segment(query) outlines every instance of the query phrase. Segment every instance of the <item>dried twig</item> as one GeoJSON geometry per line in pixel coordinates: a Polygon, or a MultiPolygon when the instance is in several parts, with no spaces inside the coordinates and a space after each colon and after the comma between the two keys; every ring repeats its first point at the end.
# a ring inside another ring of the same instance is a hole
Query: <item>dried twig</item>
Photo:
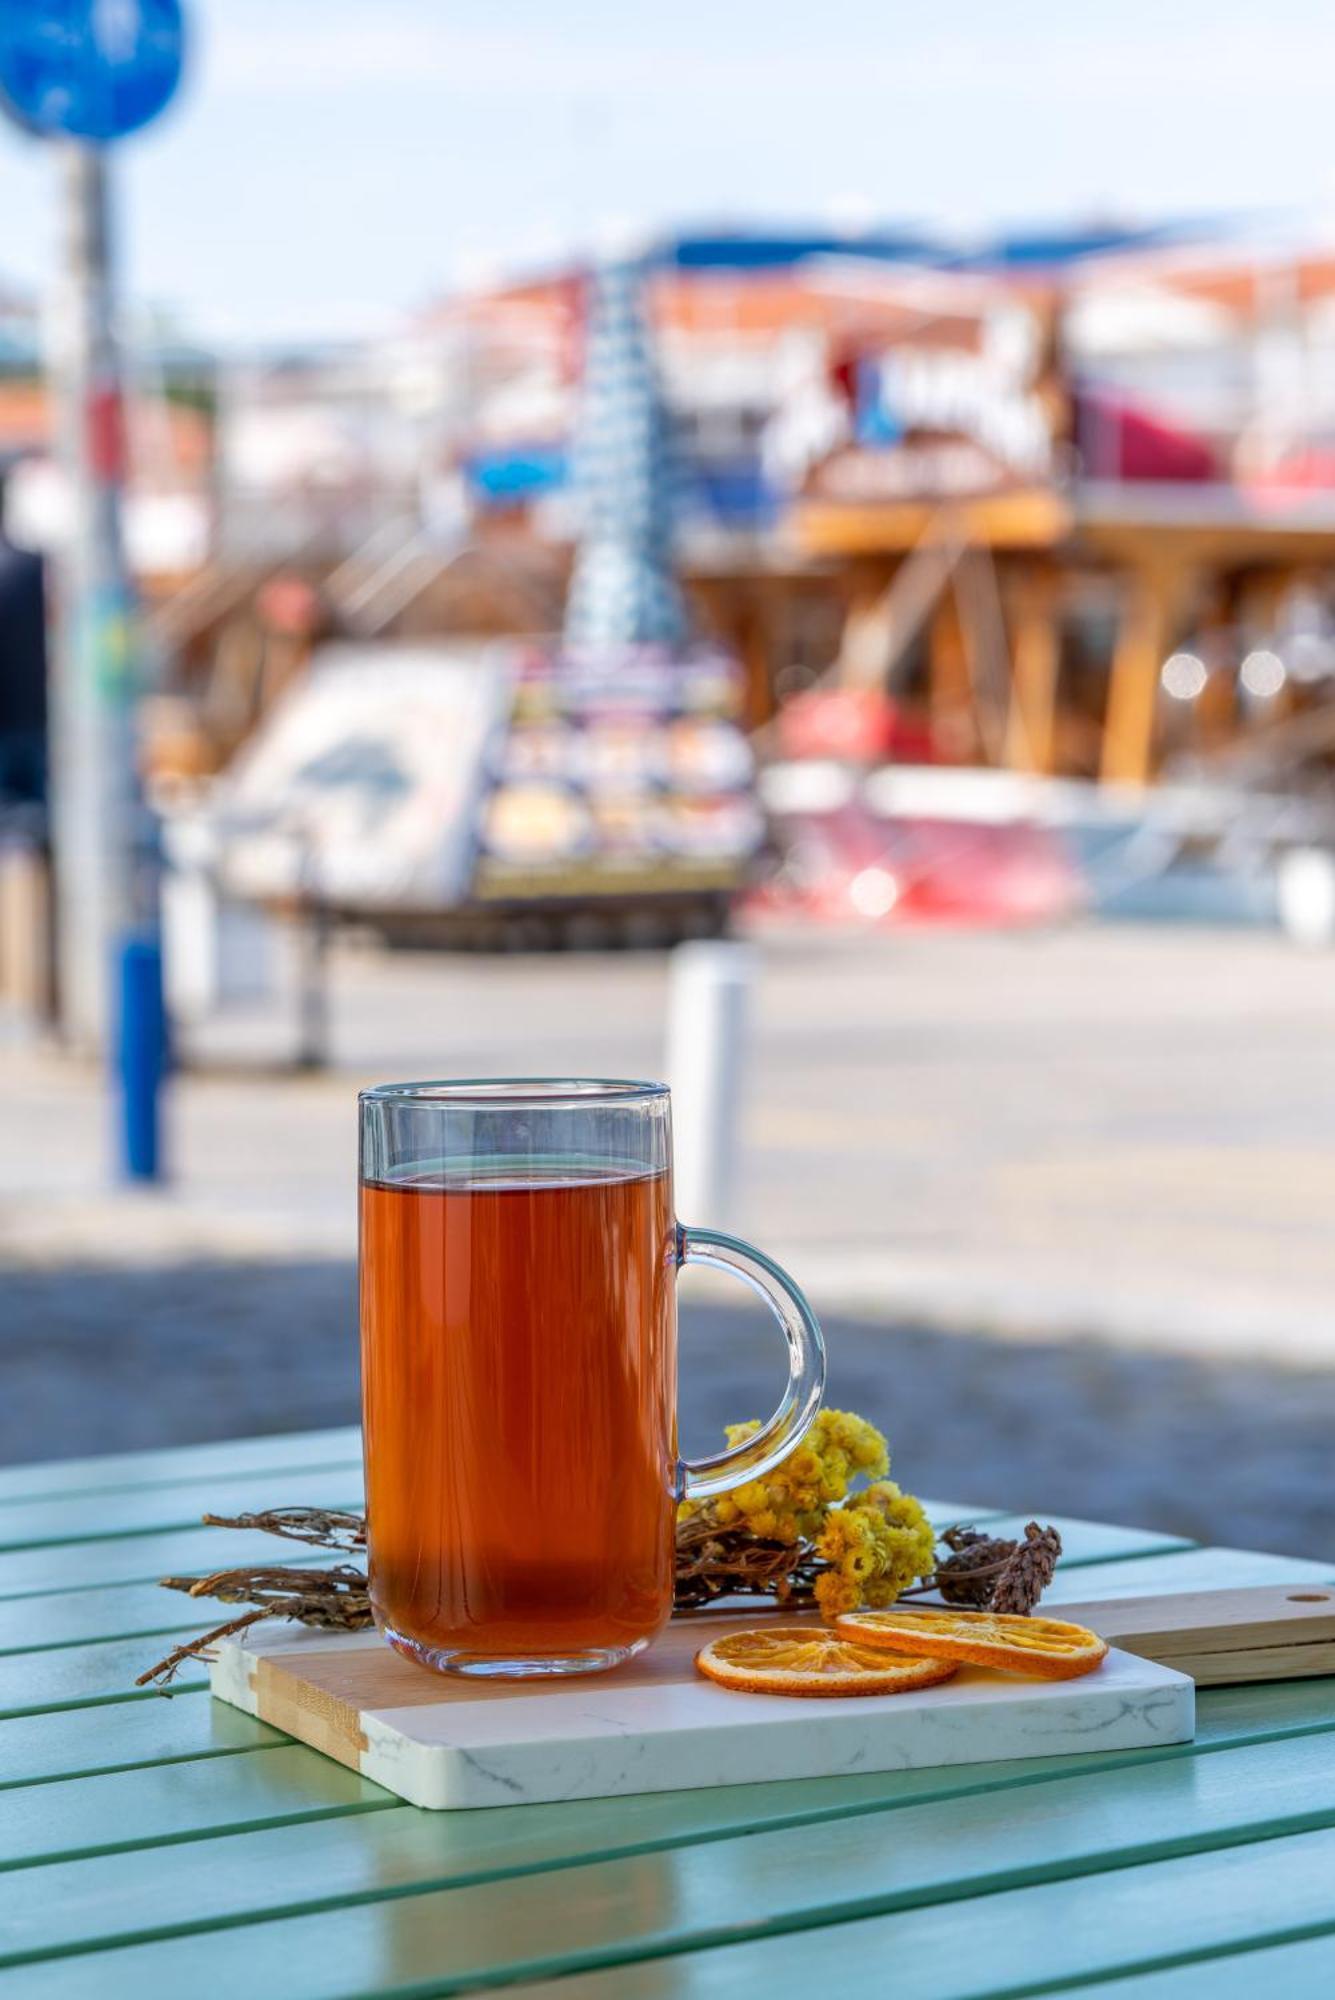
{"type": "MultiPolygon", "coordinates": [[[[259,1566],[229,1568],[198,1579],[167,1577],[163,1585],[193,1597],[255,1607],[243,1615],[179,1646],[137,1679],[135,1685],[169,1684],[185,1661],[205,1656],[215,1643],[269,1617],[286,1617],[317,1628],[347,1631],[365,1629],[373,1623],[366,1572],[348,1563],[322,1568],[259,1566]]],[[[768,1598],[773,1608],[790,1611],[813,1603],[816,1578],[828,1567],[808,1539],[791,1544],[755,1537],[742,1527],[719,1528],[699,1514],[678,1526],[674,1602],[677,1611],[698,1611],[723,1597],[741,1594],[768,1598]]],[[[934,1592],[951,1604],[1022,1613],[1032,1610],[1050,1579],[1062,1546],[1057,1530],[1030,1522],[1023,1541],[992,1538],[965,1527],[949,1528],[941,1538],[951,1552],[921,1586],[901,1594],[914,1599],[934,1592]]],[[[294,1507],[232,1517],[203,1516],[206,1525],[262,1531],[350,1554],[366,1548],[365,1521],[359,1514],[294,1507]]]]}
{"type": "Polygon", "coordinates": [[[825,1565],[815,1556],[812,1544],[804,1540],[792,1545],[753,1536],[743,1529],[714,1527],[698,1516],[682,1524],[677,1530],[674,1605],[678,1611],[697,1610],[724,1595],[754,1594],[772,1597],[778,1607],[788,1609],[811,1602],[815,1577],[825,1565]]]}
{"type": "MultiPolygon", "coordinates": [[[[259,1608],[184,1643],[138,1678],[134,1685],[168,1684],[186,1660],[206,1656],[213,1644],[267,1617],[286,1617],[316,1628],[349,1631],[366,1629],[372,1622],[367,1574],[351,1565],[341,1564],[323,1568],[260,1566],[233,1568],[195,1579],[170,1577],[161,1580],[164,1586],[194,1597],[211,1597],[228,1604],[249,1603],[259,1608]]],[[[364,1524],[359,1516],[327,1514],[321,1510],[285,1509],[269,1514],[225,1519],[205,1515],[207,1525],[259,1527],[311,1544],[342,1548],[364,1544],[364,1524]]]]}
{"type": "Polygon", "coordinates": [[[331,1627],[354,1629],[371,1621],[366,1574],[350,1565],[338,1565],[313,1570],[286,1566],[234,1568],[199,1578],[164,1578],[161,1585],[195,1597],[213,1597],[225,1603],[255,1603],[265,1605],[296,1603],[303,1607],[303,1622],[331,1627]]]}
{"type": "Polygon", "coordinates": [[[244,1514],[234,1517],[223,1517],[207,1513],[202,1518],[204,1524],[223,1528],[264,1531],[314,1545],[340,1549],[350,1553],[366,1546],[366,1525],[364,1516],[354,1513],[304,1507],[287,1507],[244,1514]]]}
{"type": "Polygon", "coordinates": [[[136,1678],[134,1684],[137,1688],[155,1682],[164,1693],[182,1664],[188,1659],[200,1656],[207,1647],[277,1613],[277,1606],[268,1606],[247,1613],[240,1617],[214,1629],[204,1636],[178,1646],[162,1660],[136,1678]]]}

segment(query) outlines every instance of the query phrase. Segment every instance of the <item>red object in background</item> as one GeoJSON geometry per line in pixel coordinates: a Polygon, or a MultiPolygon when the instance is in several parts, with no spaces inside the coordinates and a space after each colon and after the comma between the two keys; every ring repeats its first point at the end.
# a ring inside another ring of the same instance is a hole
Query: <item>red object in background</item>
{"type": "Polygon", "coordinates": [[[1290,495],[1335,490],[1335,450],[1319,446],[1307,446],[1296,451],[1242,482],[1249,495],[1264,504],[1282,505],[1290,495]]]}
{"type": "Polygon", "coordinates": [[[784,852],[783,865],[752,901],[757,914],[804,916],[819,922],[875,927],[933,922],[1005,926],[1056,922],[1072,915],[1083,903],[1083,882],[1058,834],[1027,823],[989,823],[923,818],[885,819],[856,798],[830,812],[783,815],[776,831],[784,852]]]}
{"type": "Polygon", "coordinates": [[[887,761],[934,762],[930,735],[925,725],[904,717],[893,700],[878,689],[814,689],[787,700],[775,719],[780,754],[787,759],[828,759],[871,766],[887,761]]]}
{"type": "Polygon", "coordinates": [[[1075,392],[1076,432],[1085,476],[1092,479],[1172,483],[1211,483],[1228,477],[1210,443],[1107,391],[1084,388],[1075,392]]]}
{"type": "Polygon", "coordinates": [[[299,638],[313,637],[319,631],[322,615],[320,598],[315,588],[303,577],[283,572],[268,579],[257,592],[256,605],[262,623],[272,631],[299,638]]]}
{"type": "Polygon", "coordinates": [[[126,435],[122,397],[118,385],[113,383],[92,389],[86,406],[87,440],[92,473],[95,478],[105,483],[123,483],[126,472],[126,435]]]}

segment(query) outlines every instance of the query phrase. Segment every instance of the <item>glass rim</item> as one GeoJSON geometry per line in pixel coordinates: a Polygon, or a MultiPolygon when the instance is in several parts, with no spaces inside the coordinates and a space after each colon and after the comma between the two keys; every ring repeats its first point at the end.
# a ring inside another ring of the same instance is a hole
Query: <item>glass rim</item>
{"type": "Polygon", "coordinates": [[[599,1103],[616,1104],[666,1099],[670,1094],[668,1084],[649,1080],[546,1077],[497,1077],[420,1080],[383,1084],[360,1090],[358,1104],[401,1102],[460,1107],[530,1105],[554,1107],[562,1105],[599,1103]]]}

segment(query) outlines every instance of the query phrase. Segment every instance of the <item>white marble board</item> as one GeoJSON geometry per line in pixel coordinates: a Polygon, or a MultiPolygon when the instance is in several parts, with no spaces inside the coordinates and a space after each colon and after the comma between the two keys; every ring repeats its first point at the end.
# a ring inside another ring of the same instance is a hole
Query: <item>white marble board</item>
{"type": "Polygon", "coordinates": [[[695,1648],[724,1625],[712,1618],[675,1622],[650,1652],[612,1673],[559,1682],[488,1683],[437,1676],[397,1656],[374,1632],[335,1636],[293,1628],[259,1629],[218,1646],[211,1673],[214,1694],[359,1771],[414,1805],[434,1809],[470,1808],[1158,1746],[1192,1740],[1195,1686],[1183,1673],[1113,1649],[1096,1673],[1074,1680],[1047,1683],[967,1667],[945,1684],[895,1696],[801,1699],[730,1692],[701,1679],[691,1664],[695,1648]]]}

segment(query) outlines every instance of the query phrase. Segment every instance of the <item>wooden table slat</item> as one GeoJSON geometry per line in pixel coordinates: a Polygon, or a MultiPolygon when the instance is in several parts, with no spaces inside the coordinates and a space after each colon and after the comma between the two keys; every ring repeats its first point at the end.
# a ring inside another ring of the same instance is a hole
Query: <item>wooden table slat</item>
{"type": "MultiPolygon", "coordinates": [[[[1226,1951],[1286,1943],[1295,1933],[1309,1933],[1324,1944],[1335,1931],[1328,1886],[1335,1863],[1335,1835],[1323,1831],[979,1898],[963,1910],[953,1903],[819,1929],[612,1968],[580,1976],[516,1984],[507,1990],[525,2000],[727,2000],[753,1993],[771,2000],[794,2000],[829,1985],[835,1967],[840,1991],[892,1992],[896,2000],[1014,2000],[1093,1981],[1100,1996],[1108,1974],[1124,1974],[1123,1988],[1140,1996],[1139,1971],[1171,1957],[1206,1956],[1213,1971],[1226,1951]]],[[[393,1940],[393,1962],[387,1968],[383,1937],[379,1992],[408,1993],[420,1959],[410,1959],[406,1937],[393,1940]]],[[[293,1993],[292,2000],[324,1999],[350,1989],[332,1984],[293,1993]]],[[[54,2000],[57,1991],[38,1984],[33,2000],[54,2000]]],[[[1287,1988],[1252,1988],[1294,2000],[1287,1988]]]]}
{"type": "MultiPolygon", "coordinates": [[[[0,1658],[0,1723],[12,1716],[26,1716],[90,1705],[159,1701],[164,1698],[152,1688],[135,1689],[133,1680],[153,1660],[145,1655],[155,1653],[155,1642],[133,1637],[55,1649],[38,1654],[21,1654],[0,1658]]],[[[179,1689],[208,1687],[207,1668],[187,1663],[175,1684],[179,1689]]],[[[211,1628],[208,1620],[193,1628],[202,1634],[211,1628]]],[[[115,1728],[114,1720],[108,1718],[108,1730],[115,1728]]]]}
{"type": "Polygon", "coordinates": [[[300,1477],[309,1470],[360,1464],[362,1435],[356,1425],[336,1429],[277,1434],[178,1447],[0,1467],[0,1519],[4,1506],[44,1498],[83,1496],[260,1474],[300,1477]]]}
{"type": "Polygon", "coordinates": [[[363,1490],[360,1459],[340,1468],[322,1468],[295,1475],[266,1471],[218,1480],[215,1484],[190,1480],[166,1486],[121,1489],[107,1494],[63,1496],[11,1504],[0,1510],[0,1552],[75,1542],[89,1542],[198,1526],[204,1511],[227,1515],[281,1505],[306,1504],[337,1509],[359,1507],[363,1490]]]}
{"type": "Polygon", "coordinates": [[[196,1842],[203,1831],[212,1836],[336,1812],[403,1810],[399,1801],[353,1771],[292,1743],[264,1755],[201,1759],[101,1777],[26,1787],[0,1795],[0,1883],[11,1913],[22,1904],[25,1892],[17,1881],[53,1850],[70,1859],[128,1848],[138,1852],[179,1841],[196,1842]]]}
{"type": "MultiPolygon", "coordinates": [[[[1158,1972],[1139,1973],[1128,1979],[1115,1979],[1096,1987],[1098,2000],[1257,2000],[1258,1995],[1270,1996],[1270,2000],[1328,2000],[1335,1991],[1335,1932],[1330,1932],[1291,1944],[1247,1949],[1205,1957],[1158,1972]]],[[[1057,1995],[1072,1995],[1078,1991],[1088,1995],[1088,1987],[1053,1989],[1057,1995]]]]}
{"type": "MultiPolygon", "coordinates": [[[[269,1562],[285,1548],[300,1554],[303,1547],[260,1532],[228,1531],[198,1525],[183,1529],[131,1535],[110,1540],[86,1540],[0,1553],[0,1603],[29,1602],[62,1593],[129,1585],[153,1586],[163,1574],[201,1574],[220,1567],[269,1562]]],[[[311,1549],[304,1553],[316,1558],[318,1551],[311,1549]]]]}
{"type": "MultiPolygon", "coordinates": [[[[164,1590],[158,1580],[0,1600],[0,1657],[115,1638],[167,1633],[199,1625],[201,1617],[217,1623],[236,1612],[209,1599],[192,1599],[187,1593],[164,1590]]],[[[268,1537],[267,1560],[277,1566],[328,1567],[347,1559],[336,1552],[302,1547],[292,1542],[268,1537]]],[[[215,1530],[213,1571],[234,1566],[228,1551],[233,1537],[215,1530]]],[[[184,1575],[206,1575],[209,1570],[200,1565],[184,1575]]]]}
{"type": "Polygon", "coordinates": [[[212,1701],[204,1688],[153,1703],[129,1702],[118,1708],[113,1720],[100,1705],[9,1719],[0,1725],[0,1826],[7,1811],[3,1793],[19,1786],[90,1777],[169,1762],[229,1755],[291,1744],[290,1738],[225,1703],[212,1701]]]}
{"type": "MultiPolygon", "coordinates": [[[[1063,1542],[1062,1566],[1093,1565],[1140,1556],[1185,1552],[1201,1546],[1188,1538],[1137,1528],[1096,1522],[1080,1517],[1053,1514],[1045,1510],[1039,1517],[1042,1523],[1057,1527],[1063,1542]]],[[[1035,1517],[1028,1514],[1011,1514],[990,1518],[986,1530],[992,1536],[1022,1536],[1026,1522],[1035,1517]]],[[[933,1519],[939,1522],[942,1517],[934,1512],[933,1519]]]]}
{"type": "Polygon", "coordinates": [[[1179,1593],[1270,1583],[1330,1582],[1335,1579],[1335,1562],[1322,1563],[1249,1551],[1200,1547],[1099,1564],[1091,1568],[1076,1567],[1058,1572],[1044,1598],[1044,1608],[1105,1597],[1179,1593]]]}

